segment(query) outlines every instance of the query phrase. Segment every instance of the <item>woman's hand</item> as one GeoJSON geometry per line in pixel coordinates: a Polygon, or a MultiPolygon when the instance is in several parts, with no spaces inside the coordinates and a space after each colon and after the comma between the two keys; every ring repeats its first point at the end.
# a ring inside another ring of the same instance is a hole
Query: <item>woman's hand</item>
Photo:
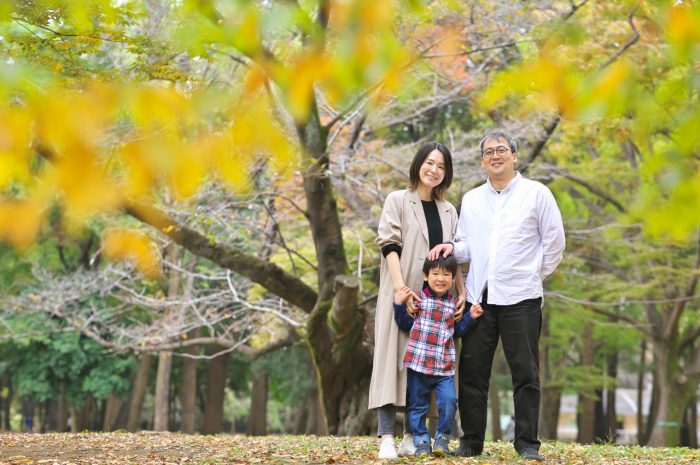
{"type": "Polygon", "coordinates": [[[417,315],[419,310],[416,304],[421,302],[421,300],[417,294],[409,289],[410,295],[406,302],[406,310],[409,315],[414,319],[417,315]]]}
{"type": "Polygon", "coordinates": [[[466,300],[466,294],[460,294],[457,301],[456,309],[454,315],[454,321],[460,321],[463,316],[466,300]]]}

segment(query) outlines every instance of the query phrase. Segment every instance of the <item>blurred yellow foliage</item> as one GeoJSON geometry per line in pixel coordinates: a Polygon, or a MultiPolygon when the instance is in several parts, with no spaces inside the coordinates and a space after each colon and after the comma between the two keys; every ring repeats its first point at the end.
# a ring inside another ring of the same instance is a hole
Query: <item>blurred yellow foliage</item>
{"type": "Polygon", "coordinates": [[[157,248],[150,238],[144,233],[136,231],[116,229],[106,231],[102,239],[104,255],[111,260],[126,260],[130,261],[146,276],[150,278],[157,278],[161,276],[160,257],[158,253],[157,248]]]}

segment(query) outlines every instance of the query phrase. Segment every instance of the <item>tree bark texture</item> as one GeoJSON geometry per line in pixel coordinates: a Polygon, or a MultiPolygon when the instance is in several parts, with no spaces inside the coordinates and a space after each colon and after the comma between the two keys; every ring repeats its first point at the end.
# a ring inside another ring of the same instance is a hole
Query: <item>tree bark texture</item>
{"type": "Polygon", "coordinates": [[[205,404],[202,421],[202,434],[217,434],[223,431],[223,410],[228,363],[230,356],[230,352],[227,352],[209,361],[209,367],[207,391],[205,399],[205,404]]]}
{"type": "Polygon", "coordinates": [[[169,404],[170,382],[172,367],[172,352],[163,351],[158,354],[158,363],[155,392],[154,407],[154,423],[153,427],[154,431],[167,431],[169,420],[169,404]]]}
{"type": "Polygon", "coordinates": [[[135,432],[140,429],[141,413],[142,405],[149,382],[152,362],[152,356],[148,353],[142,353],[140,357],[139,366],[133,385],[129,405],[126,428],[130,432],[135,432]]]}
{"type": "MultiPolygon", "coordinates": [[[[182,417],[180,429],[183,433],[192,434],[196,431],[196,405],[197,383],[197,360],[187,357],[183,357],[183,373],[181,397],[182,411],[182,417]]],[[[184,351],[192,354],[196,354],[199,348],[195,347],[187,347],[184,351]]],[[[200,329],[195,329],[190,333],[190,337],[194,338],[199,337],[200,329]]]]}
{"type": "Polygon", "coordinates": [[[248,433],[253,436],[262,436],[267,434],[267,411],[268,389],[268,375],[262,372],[260,373],[252,372],[251,406],[249,416],[248,433]]]}
{"type": "MultiPolygon", "coordinates": [[[[595,405],[594,392],[579,392],[579,399],[578,431],[577,442],[587,444],[593,443],[594,437],[595,405]]],[[[595,360],[595,350],[593,341],[592,326],[589,325],[584,331],[583,340],[583,347],[581,355],[581,366],[593,368],[595,360]]]]}

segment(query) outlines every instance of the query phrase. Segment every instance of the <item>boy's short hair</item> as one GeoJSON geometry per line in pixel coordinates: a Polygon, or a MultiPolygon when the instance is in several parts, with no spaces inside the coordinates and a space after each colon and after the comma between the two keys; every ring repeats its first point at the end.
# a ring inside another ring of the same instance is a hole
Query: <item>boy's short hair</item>
{"type": "Polygon", "coordinates": [[[423,272],[426,276],[434,268],[442,268],[446,269],[451,272],[453,279],[457,274],[458,264],[453,254],[446,257],[441,255],[435,260],[430,260],[426,257],[423,267],[423,272]]]}

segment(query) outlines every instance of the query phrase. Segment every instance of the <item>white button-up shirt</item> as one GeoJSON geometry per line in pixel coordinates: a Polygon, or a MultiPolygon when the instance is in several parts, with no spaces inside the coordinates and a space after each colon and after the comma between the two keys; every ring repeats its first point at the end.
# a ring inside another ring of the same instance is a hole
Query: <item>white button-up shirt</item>
{"type": "Polygon", "coordinates": [[[468,301],[480,302],[484,289],[488,286],[487,304],[510,305],[525,300],[543,296],[542,280],[552,273],[560,263],[565,245],[564,230],[561,215],[555,200],[549,189],[541,183],[527,179],[517,174],[499,194],[488,180],[485,184],[471,190],[464,195],[454,245],[454,255],[459,262],[471,262],[465,284],[468,301]]]}

